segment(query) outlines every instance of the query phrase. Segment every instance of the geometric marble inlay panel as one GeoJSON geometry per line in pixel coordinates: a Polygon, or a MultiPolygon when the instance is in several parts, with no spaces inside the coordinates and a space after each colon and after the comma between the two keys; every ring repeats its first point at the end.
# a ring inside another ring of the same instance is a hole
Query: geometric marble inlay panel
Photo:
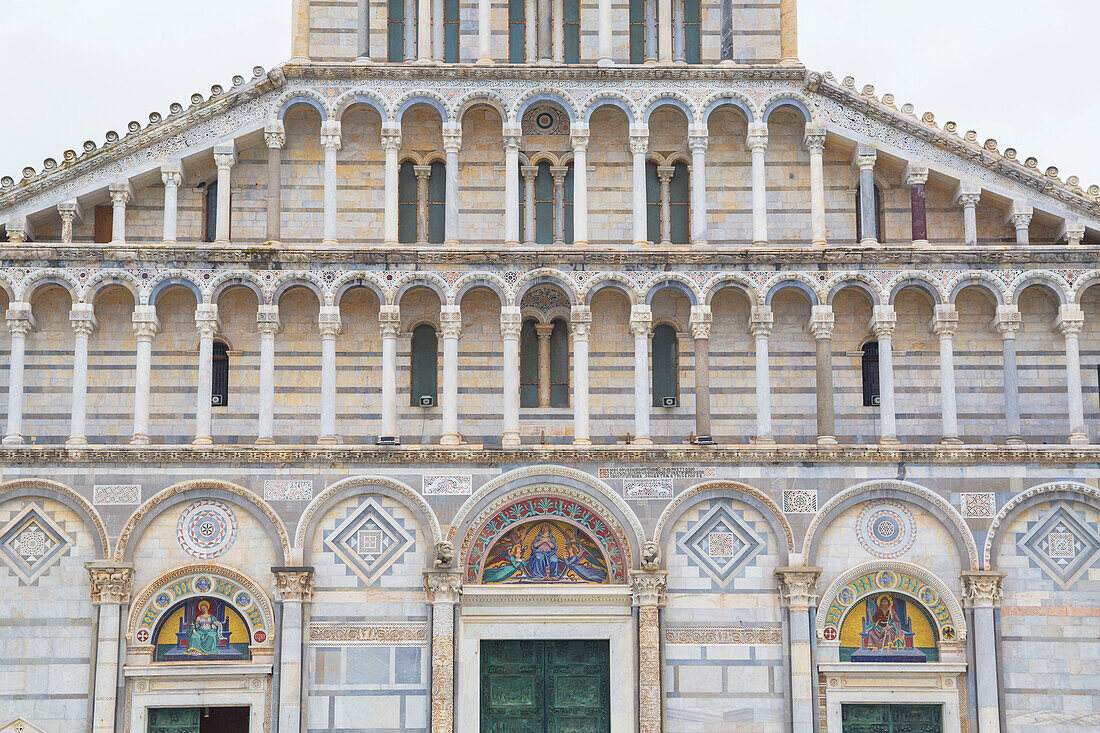
{"type": "Polygon", "coordinates": [[[1032,562],[1043,570],[1064,588],[1068,588],[1095,563],[1100,553],[1100,534],[1095,527],[1076,512],[1067,503],[1058,502],[1036,521],[1027,523],[1028,530],[1018,541],[1018,547],[1029,557],[1032,562]]]}
{"type": "Polygon", "coordinates": [[[723,504],[718,504],[703,515],[678,536],[678,545],[718,586],[723,587],[759,554],[766,549],[767,542],[735,512],[723,504]]]}
{"type": "Polygon", "coordinates": [[[336,528],[325,534],[324,544],[350,572],[356,574],[368,587],[376,582],[414,543],[413,536],[373,498],[369,498],[353,509],[336,528]]]}
{"type": "Polygon", "coordinates": [[[7,564],[23,584],[33,584],[52,566],[73,547],[74,542],[64,531],[45,511],[31,504],[17,514],[0,529],[0,553],[7,564]]]}
{"type": "Polygon", "coordinates": [[[867,503],[860,512],[856,524],[856,538],[860,545],[870,554],[883,559],[895,559],[907,553],[912,547],[916,538],[917,528],[915,519],[909,509],[901,503],[889,500],[881,500],[867,503]]]}

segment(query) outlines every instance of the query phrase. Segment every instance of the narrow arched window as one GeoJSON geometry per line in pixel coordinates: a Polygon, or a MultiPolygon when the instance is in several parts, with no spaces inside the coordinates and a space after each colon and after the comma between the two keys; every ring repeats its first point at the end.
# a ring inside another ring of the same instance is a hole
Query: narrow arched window
{"type": "Polygon", "coordinates": [[[862,348],[862,379],[863,401],[864,406],[878,406],[880,402],[879,371],[879,351],[877,341],[866,342],[862,348]]]}
{"type": "Polygon", "coordinates": [[[539,381],[538,354],[539,344],[534,320],[525,320],[522,325],[520,339],[520,407],[529,408],[538,407],[539,381]]]}
{"type": "Polygon", "coordinates": [[[388,0],[387,47],[387,57],[389,62],[404,62],[405,50],[405,40],[404,36],[405,22],[404,12],[405,8],[404,0],[388,0]]]}
{"type": "Polygon", "coordinates": [[[398,214],[399,242],[409,244],[417,242],[418,196],[418,187],[413,162],[406,161],[401,164],[399,171],[398,194],[398,214]]]}
{"type": "MultiPolygon", "coordinates": [[[[885,229],[885,222],[884,199],[881,189],[876,185],[874,188],[875,216],[877,232],[876,240],[880,242],[887,241],[885,229]]],[[[862,201],[858,187],[855,195],[856,213],[856,239],[857,243],[863,239],[863,232],[862,201]]]]}
{"type": "Polygon", "coordinates": [[[569,361],[568,328],[565,322],[559,319],[554,321],[549,345],[550,355],[550,368],[549,372],[550,386],[550,406],[563,408],[569,406],[569,361]]]}
{"type": "Polygon", "coordinates": [[[671,231],[671,243],[676,244],[688,244],[690,240],[690,228],[689,175],[687,166],[683,162],[674,164],[669,186],[671,231]]]}
{"type": "Polygon", "coordinates": [[[508,31],[509,55],[509,63],[521,64],[526,62],[526,21],[525,10],[526,0],[509,0],[508,31]]]}
{"type": "Polygon", "coordinates": [[[215,242],[217,234],[217,212],[218,186],[217,182],[213,182],[206,187],[203,196],[204,220],[204,242],[215,242]]]}
{"type": "Polygon", "coordinates": [[[678,344],[677,333],[671,326],[661,324],[654,329],[652,337],[652,383],[653,405],[657,407],[674,407],[679,405],[678,380],[678,344]]]}
{"type": "Polygon", "coordinates": [[[460,59],[460,5],[459,0],[443,0],[444,4],[444,61],[448,63],[457,63],[460,59]]]}
{"type": "Polygon", "coordinates": [[[646,165],[647,236],[648,242],[661,242],[661,186],[658,174],[658,166],[656,162],[648,161],[646,165]]]}
{"type": "Polygon", "coordinates": [[[223,407],[228,405],[229,380],[229,357],[227,344],[221,341],[214,341],[212,352],[212,378],[211,405],[217,407],[223,407]]]}
{"type": "Polygon", "coordinates": [[[446,183],[446,174],[444,162],[436,162],[431,164],[431,169],[428,181],[428,229],[427,242],[434,244],[442,244],[445,240],[445,225],[446,215],[445,211],[446,183]]]}
{"type": "Polygon", "coordinates": [[[684,22],[683,34],[684,40],[684,57],[687,64],[701,64],[701,15],[700,0],[679,0],[683,2],[684,22]]]}
{"type": "Polygon", "coordinates": [[[564,36],[564,63],[580,63],[580,5],[579,0],[564,0],[563,14],[564,36]]]}
{"type": "Polygon", "coordinates": [[[538,165],[538,171],[535,178],[535,203],[536,235],[535,240],[537,244],[552,244],[554,236],[554,184],[549,162],[543,162],[538,165]]]}
{"type": "Polygon", "coordinates": [[[438,338],[435,328],[427,323],[416,327],[413,331],[411,342],[410,365],[410,389],[412,406],[425,407],[434,407],[437,403],[438,338]]]}

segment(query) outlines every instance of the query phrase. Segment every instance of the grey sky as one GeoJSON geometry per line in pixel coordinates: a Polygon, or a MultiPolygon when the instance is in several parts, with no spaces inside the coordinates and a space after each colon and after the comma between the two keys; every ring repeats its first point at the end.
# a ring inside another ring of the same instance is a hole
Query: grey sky
{"type": "MultiPolygon", "coordinates": [[[[880,0],[800,0],[800,56],[809,67],[875,85],[877,94],[895,93],[898,103],[913,102],[919,112],[934,111],[938,122],[957,121],[961,130],[976,129],[981,140],[996,138],[1001,148],[1016,147],[1021,157],[1036,156],[1042,168],[1055,164],[1063,178],[1077,174],[1085,185],[1100,183],[1100,148],[1093,138],[1100,102],[1095,86],[1095,29],[1100,26],[1100,3],[1072,0],[923,0],[919,4],[880,0]]],[[[228,85],[234,73],[250,77],[253,65],[270,68],[289,58],[289,0],[189,0],[184,4],[143,0],[0,0],[6,70],[4,84],[5,114],[0,115],[0,175],[18,176],[25,165],[41,169],[44,158],[57,157],[90,139],[102,144],[107,129],[124,132],[129,120],[145,123],[151,110],[166,113],[171,101],[186,103],[195,90],[208,94],[213,83],[228,85]]]]}

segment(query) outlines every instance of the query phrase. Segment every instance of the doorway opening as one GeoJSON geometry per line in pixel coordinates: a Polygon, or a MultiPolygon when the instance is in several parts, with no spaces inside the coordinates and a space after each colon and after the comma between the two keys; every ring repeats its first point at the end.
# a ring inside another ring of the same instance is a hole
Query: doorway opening
{"type": "Polygon", "coordinates": [[[239,707],[156,708],[149,709],[148,733],[243,733],[249,730],[249,707],[239,707]]]}
{"type": "Polygon", "coordinates": [[[844,704],[842,708],[842,733],[943,733],[942,705],[844,704]]]}

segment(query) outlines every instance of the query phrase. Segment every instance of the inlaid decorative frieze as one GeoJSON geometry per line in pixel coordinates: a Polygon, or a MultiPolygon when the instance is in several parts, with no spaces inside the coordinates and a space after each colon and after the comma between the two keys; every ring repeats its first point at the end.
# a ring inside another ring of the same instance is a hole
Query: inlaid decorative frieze
{"type": "Polygon", "coordinates": [[[667,499],[673,497],[673,480],[669,478],[636,478],[623,480],[623,497],[629,500],[662,499],[667,499]]]}
{"type": "Polygon", "coordinates": [[[675,625],[665,627],[665,643],[695,646],[706,645],[771,645],[783,643],[782,630],[780,626],[754,626],[746,625],[726,626],[704,625],[675,625]]]}
{"type": "Polygon", "coordinates": [[[715,467],[700,467],[692,465],[682,466],[645,466],[599,467],[598,476],[601,480],[624,479],[635,479],[639,480],[656,479],[708,479],[715,478],[717,474],[715,467]]]}
{"type": "Polygon", "coordinates": [[[436,495],[441,496],[469,496],[472,492],[472,475],[445,475],[427,474],[422,477],[422,493],[426,496],[436,495]]]}
{"type": "Polygon", "coordinates": [[[94,485],[93,490],[93,505],[137,505],[141,503],[141,486],[134,484],[128,485],[94,485]]]}
{"type": "Polygon", "coordinates": [[[428,628],[426,623],[367,623],[335,622],[314,622],[309,625],[308,634],[308,644],[315,646],[416,646],[425,645],[428,640],[428,628]]]}
{"type": "Polygon", "coordinates": [[[963,517],[968,519],[991,518],[996,515],[996,494],[992,492],[965,492],[960,495],[960,507],[963,517]]]}
{"type": "Polygon", "coordinates": [[[264,499],[268,501],[310,501],[313,497],[313,480],[264,480],[264,499]]]}
{"type": "Polygon", "coordinates": [[[816,490],[798,489],[787,489],[783,491],[783,509],[784,513],[793,514],[812,514],[817,512],[818,508],[818,495],[816,490]]]}
{"type": "Polygon", "coordinates": [[[880,558],[889,559],[901,557],[911,549],[917,537],[917,525],[911,510],[902,503],[890,500],[867,502],[856,519],[856,538],[862,548],[870,554],[880,558]]]}

